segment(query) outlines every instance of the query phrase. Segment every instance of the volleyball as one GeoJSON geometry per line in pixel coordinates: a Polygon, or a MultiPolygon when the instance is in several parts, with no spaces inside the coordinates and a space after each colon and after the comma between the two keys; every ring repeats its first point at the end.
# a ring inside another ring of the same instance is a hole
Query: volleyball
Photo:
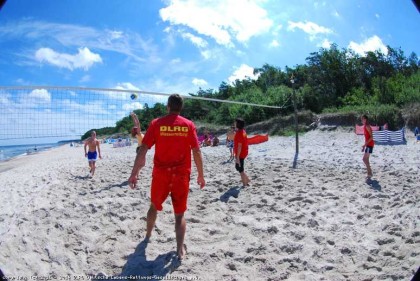
{"type": "Polygon", "coordinates": [[[130,96],[132,100],[133,100],[137,99],[138,95],[136,93],[132,93],[134,94],[130,94],[132,95],[130,96]]]}

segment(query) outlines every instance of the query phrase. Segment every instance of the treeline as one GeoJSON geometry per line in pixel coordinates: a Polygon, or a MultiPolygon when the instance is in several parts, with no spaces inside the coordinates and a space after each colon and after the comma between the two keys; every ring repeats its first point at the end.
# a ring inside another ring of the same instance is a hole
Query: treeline
{"type": "MultiPolygon", "coordinates": [[[[377,118],[387,120],[391,125],[395,114],[405,108],[419,108],[416,104],[420,103],[420,62],[414,51],[407,58],[401,49],[395,49],[388,46],[388,53],[384,54],[378,51],[368,53],[364,56],[360,56],[350,49],[338,49],[337,45],[333,45],[328,49],[321,48],[318,52],[311,53],[304,65],[298,65],[293,68],[287,67],[283,69],[267,64],[254,70],[254,74],[259,76],[256,80],[249,79],[237,80],[232,84],[222,82],[218,89],[200,90],[196,93],[190,93],[191,97],[217,99],[282,107],[277,109],[228,103],[213,102],[196,99],[186,99],[183,115],[197,122],[225,125],[230,125],[237,116],[241,116],[250,124],[269,119],[275,116],[293,113],[294,90],[296,95],[297,110],[307,110],[317,113],[327,112],[352,111],[373,115],[377,118]]],[[[166,113],[166,107],[162,104],[155,104],[152,108],[145,104],[144,109],[136,111],[142,124],[144,131],[151,120],[166,113]]],[[[126,117],[116,123],[112,133],[129,132],[133,124],[130,117],[126,117]]],[[[97,134],[103,134],[100,128],[97,134]]],[[[110,128],[105,129],[108,133],[110,128]]]]}

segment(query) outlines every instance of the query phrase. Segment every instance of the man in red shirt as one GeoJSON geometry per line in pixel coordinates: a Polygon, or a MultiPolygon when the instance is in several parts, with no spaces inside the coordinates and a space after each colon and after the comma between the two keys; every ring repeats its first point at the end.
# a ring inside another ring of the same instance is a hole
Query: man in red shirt
{"type": "Polygon", "coordinates": [[[234,148],[235,162],[235,166],[236,170],[240,173],[242,183],[244,187],[248,185],[250,181],[247,175],[244,171],[244,161],[248,154],[248,141],[246,132],[244,128],[245,124],[244,120],[238,117],[235,121],[235,125],[237,129],[234,138],[234,148]]]}
{"type": "Polygon", "coordinates": [[[369,160],[370,156],[370,155],[373,151],[374,143],[372,130],[370,125],[369,124],[368,118],[365,114],[361,118],[361,120],[363,125],[365,141],[363,146],[362,147],[362,152],[364,152],[363,161],[365,163],[367,170],[367,180],[371,180],[370,179],[373,175],[369,160]]]}
{"type": "Polygon", "coordinates": [[[187,253],[184,244],[184,240],[186,229],[186,222],[184,217],[184,213],[187,209],[187,200],[189,191],[189,187],[191,168],[191,150],[198,173],[197,182],[202,189],[205,185],[202,155],[200,150],[195,126],[193,122],[179,115],[183,106],[183,100],[181,96],[177,94],[172,94],[168,99],[168,106],[167,104],[168,115],[152,120],[145,135],[135,160],[131,175],[128,181],[131,189],[135,189],[138,180],[137,175],[141,168],[145,166],[145,158],[148,150],[155,144],[154,166],[153,169],[151,189],[151,203],[147,215],[147,228],[146,239],[148,240],[151,236],[157,216],[157,211],[162,211],[162,204],[170,194],[174,210],[175,218],[175,226],[177,246],[177,254],[181,261],[187,253]]]}

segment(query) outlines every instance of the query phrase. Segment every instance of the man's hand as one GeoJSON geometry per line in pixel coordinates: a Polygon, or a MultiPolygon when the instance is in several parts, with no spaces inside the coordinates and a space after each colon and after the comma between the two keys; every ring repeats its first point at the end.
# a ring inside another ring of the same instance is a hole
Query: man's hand
{"type": "Polygon", "coordinates": [[[197,183],[200,187],[200,189],[203,189],[204,188],[206,183],[205,184],[204,176],[198,176],[197,179],[197,183]]]}
{"type": "Polygon", "coordinates": [[[137,182],[138,180],[136,175],[131,175],[129,179],[128,178],[129,187],[132,189],[136,189],[137,187],[137,182]]]}

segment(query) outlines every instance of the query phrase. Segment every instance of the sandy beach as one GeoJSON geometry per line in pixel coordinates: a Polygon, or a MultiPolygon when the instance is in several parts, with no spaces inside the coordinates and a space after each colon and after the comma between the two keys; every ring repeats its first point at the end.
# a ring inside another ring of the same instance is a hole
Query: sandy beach
{"type": "Polygon", "coordinates": [[[196,183],[196,172],[193,166],[187,221],[187,258],[181,263],[176,259],[173,209],[168,199],[159,215],[151,243],[144,243],[151,176],[153,149],[149,152],[146,166],[140,173],[140,181],[138,190],[129,190],[127,181],[135,158],[135,146],[115,148],[108,144],[101,144],[103,159],[98,161],[96,174],[92,179],[88,175],[88,166],[82,147],[64,146],[40,153],[0,163],[0,268],[11,281],[15,278],[61,280],[87,280],[87,275],[120,277],[131,275],[160,281],[163,277],[173,280],[410,280],[420,265],[420,145],[410,133],[407,145],[375,146],[371,161],[374,176],[370,184],[366,183],[361,148],[364,137],[355,135],[351,129],[338,129],[334,131],[315,130],[300,136],[297,166],[293,168],[295,153],[295,137],[270,137],[268,142],[252,146],[244,167],[252,181],[250,187],[242,188],[232,162],[228,162],[229,150],[224,146],[202,148],[207,186],[201,191],[196,183]]]}

